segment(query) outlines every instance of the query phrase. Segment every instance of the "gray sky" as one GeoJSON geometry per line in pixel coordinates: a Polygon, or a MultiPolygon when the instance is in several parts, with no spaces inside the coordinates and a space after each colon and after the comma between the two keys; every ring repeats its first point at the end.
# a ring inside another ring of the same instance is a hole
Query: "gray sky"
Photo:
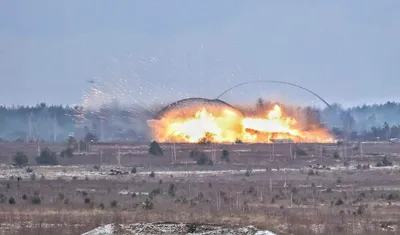
{"type": "Polygon", "coordinates": [[[0,2],[0,104],[34,104],[42,101],[57,104],[75,104],[81,102],[83,91],[88,91],[88,81],[96,77],[113,85],[122,76],[133,87],[129,99],[146,99],[136,88],[142,86],[150,96],[155,94],[161,101],[168,92],[176,95],[178,89],[187,96],[200,96],[213,97],[229,85],[259,78],[292,82],[313,90],[331,102],[339,102],[347,105],[377,102],[384,102],[388,100],[400,101],[400,78],[400,1],[392,0],[377,1],[367,0],[343,1],[275,1],[204,0],[200,1],[170,0],[117,1],[103,0],[90,1],[72,0],[59,1],[27,0],[23,1],[5,0],[0,2]],[[150,82],[176,88],[173,92],[165,88],[158,88],[156,92],[149,91],[150,82]]]}

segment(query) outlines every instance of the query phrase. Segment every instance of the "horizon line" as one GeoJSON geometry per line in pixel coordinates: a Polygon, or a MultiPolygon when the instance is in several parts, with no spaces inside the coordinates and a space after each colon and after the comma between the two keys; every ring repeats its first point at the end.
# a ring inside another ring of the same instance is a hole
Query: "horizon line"
{"type": "MultiPolygon", "coordinates": [[[[0,107],[10,108],[15,107],[22,107],[33,108],[42,104],[44,104],[48,107],[57,106],[74,108],[75,107],[82,107],[85,105],[81,104],[59,104],[43,102],[39,102],[33,105],[27,104],[0,104],[0,107]]],[[[400,104],[400,101],[388,100],[389,101],[379,102],[369,102],[354,104],[346,104],[348,105],[338,102],[336,102],[328,103],[332,106],[338,105],[342,107],[343,108],[351,108],[358,107],[366,105],[369,106],[380,105],[384,105],[388,103],[400,104]]],[[[119,103],[119,105],[123,106],[130,105],[135,105],[142,106],[134,103],[130,104],[123,104],[119,103]]],[[[315,105],[297,105],[299,106],[314,107],[319,106],[314,104],[315,105]]],[[[103,104],[101,104],[97,107],[101,107],[103,104]]],[[[242,105],[240,104],[234,104],[237,105],[242,105]]],[[[107,105],[107,103],[103,103],[106,105],[107,105]]],[[[275,103],[279,103],[277,102],[275,101],[275,103]]],[[[264,101],[268,102],[267,100],[264,101]]],[[[152,104],[155,105],[157,104],[152,104]]]]}

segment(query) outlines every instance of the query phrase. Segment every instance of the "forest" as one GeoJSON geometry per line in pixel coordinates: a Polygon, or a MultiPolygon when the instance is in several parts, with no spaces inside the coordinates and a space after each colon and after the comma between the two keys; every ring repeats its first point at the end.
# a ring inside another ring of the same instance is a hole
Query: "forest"
{"type": "MultiPolygon", "coordinates": [[[[48,105],[44,103],[40,103],[35,106],[0,106],[0,141],[36,141],[36,140],[57,142],[66,140],[70,135],[74,135],[76,138],[81,139],[89,132],[94,133],[100,140],[105,141],[123,140],[136,141],[148,140],[150,138],[146,120],[152,118],[155,114],[152,110],[139,107],[134,107],[126,108],[107,106],[98,110],[85,110],[81,107],[60,106],[48,105]]],[[[338,138],[345,138],[351,140],[387,140],[393,138],[400,138],[400,103],[392,102],[388,102],[384,104],[365,105],[348,108],[343,108],[338,104],[334,104],[324,109],[310,108],[313,117],[316,118],[338,138]]]]}

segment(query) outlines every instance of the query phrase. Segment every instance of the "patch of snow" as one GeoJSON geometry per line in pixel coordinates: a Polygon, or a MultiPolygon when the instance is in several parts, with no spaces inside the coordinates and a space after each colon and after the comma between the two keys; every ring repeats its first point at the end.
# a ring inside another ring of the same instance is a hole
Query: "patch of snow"
{"type": "Polygon", "coordinates": [[[253,226],[249,226],[240,228],[225,228],[221,226],[201,225],[197,225],[194,233],[188,233],[186,224],[162,223],[157,224],[149,223],[135,223],[137,224],[123,225],[119,225],[117,226],[110,224],[102,226],[81,235],[119,235],[124,234],[147,235],[181,235],[185,234],[196,235],[219,235],[223,234],[238,235],[277,235],[267,230],[262,231],[253,226]]]}
{"type": "Polygon", "coordinates": [[[125,190],[121,190],[123,191],[118,192],[118,194],[123,195],[133,194],[134,193],[139,196],[142,195],[149,195],[149,193],[147,192],[137,192],[125,190]]]}
{"type": "Polygon", "coordinates": [[[277,235],[269,231],[264,230],[266,231],[258,231],[253,235],[277,235]]]}
{"type": "Polygon", "coordinates": [[[83,234],[81,235],[113,235],[114,233],[114,226],[112,224],[109,224],[102,226],[83,234]]]}
{"type": "Polygon", "coordinates": [[[233,152],[250,152],[253,150],[251,149],[240,149],[236,150],[233,150],[233,152]]]}

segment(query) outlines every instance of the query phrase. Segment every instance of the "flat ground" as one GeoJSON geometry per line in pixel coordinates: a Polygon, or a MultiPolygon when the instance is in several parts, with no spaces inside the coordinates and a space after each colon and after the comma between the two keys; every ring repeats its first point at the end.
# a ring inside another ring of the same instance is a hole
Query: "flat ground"
{"type": "MultiPolygon", "coordinates": [[[[121,144],[93,145],[90,152],[80,153],[71,158],[59,159],[60,166],[36,166],[34,158],[38,149],[38,143],[5,143],[0,145],[0,203],[0,234],[80,234],[105,223],[122,223],[168,221],[222,224],[232,226],[253,225],[283,234],[397,234],[400,221],[400,170],[398,166],[400,149],[400,144],[381,143],[353,143],[345,145],[329,144],[250,144],[216,145],[176,144],[176,159],[172,157],[173,145],[163,143],[164,156],[153,156],[148,154],[148,145],[121,144]],[[214,165],[198,166],[190,156],[190,151],[196,148],[206,152],[207,156],[214,161],[214,165]],[[29,157],[29,166],[21,169],[9,166],[16,151],[24,151],[29,157]],[[394,166],[376,167],[377,162],[381,162],[386,155],[394,166]],[[230,162],[221,161],[222,149],[228,150],[230,162]],[[112,174],[113,169],[127,174],[112,174]],[[15,204],[9,202],[11,197],[15,200],[15,204]],[[137,172],[130,173],[135,166],[137,172]],[[289,150],[296,150],[296,156],[289,150]]],[[[41,143],[40,148],[47,147],[59,153],[66,146],[61,144],[41,143]]]]}

